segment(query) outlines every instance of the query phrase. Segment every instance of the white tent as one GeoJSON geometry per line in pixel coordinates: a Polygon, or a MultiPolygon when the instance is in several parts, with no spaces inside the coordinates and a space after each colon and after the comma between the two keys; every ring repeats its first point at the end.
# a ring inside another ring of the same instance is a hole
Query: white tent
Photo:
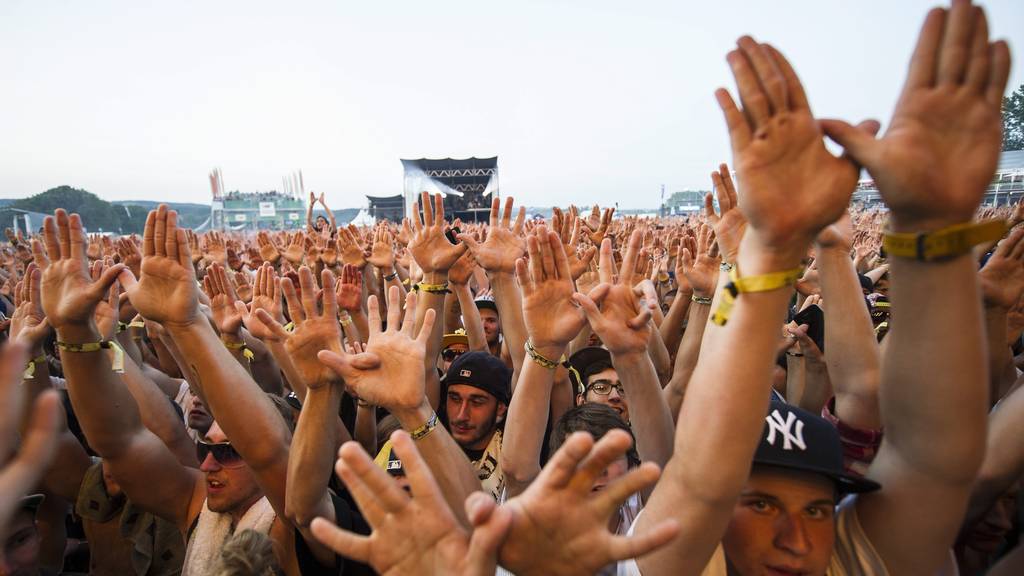
{"type": "Polygon", "coordinates": [[[349,223],[358,226],[373,226],[376,222],[374,217],[370,216],[367,210],[361,208],[359,212],[349,223]]]}

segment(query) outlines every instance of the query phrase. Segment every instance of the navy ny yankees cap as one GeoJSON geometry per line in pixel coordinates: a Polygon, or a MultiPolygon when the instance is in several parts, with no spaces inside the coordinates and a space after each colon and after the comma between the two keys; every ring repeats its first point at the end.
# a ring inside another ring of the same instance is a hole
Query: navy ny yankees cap
{"type": "Polygon", "coordinates": [[[753,459],[754,464],[773,466],[824,475],[834,481],[840,493],[860,493],[878,490],[881,486],[876,482],[846,473],[843,461],[843,452],[839,434],[835,427],[824,418],[772,398],[761,439],[753,459]]]}

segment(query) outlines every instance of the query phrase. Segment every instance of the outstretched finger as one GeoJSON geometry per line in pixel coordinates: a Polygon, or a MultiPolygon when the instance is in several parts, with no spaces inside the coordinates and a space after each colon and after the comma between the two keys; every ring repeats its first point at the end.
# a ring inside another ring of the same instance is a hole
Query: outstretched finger
{"type": "Polygon", "coordinates": [[[948,14],[938,54],[937,75],[937,85],[950,85],[959,84],[963,78],[968,55],[970,50],[970,40],[974,29],[975,7],[967,0],[958,0],[953,3],[948,14]]]}
{"type": "Polygon", "coordinates": [[[371,546],[369,537],[359,535],[342,529],[324,518],[319,517],[312,520],[311,531],[318,541],[343,557],[352,559],[364,564],[369,561],[371,546]]]}
{"type": "Polygon", "coordinates": [[[610,284],[614,282],[614,276],[611,238],[604,238],[601,243],[599,253],[598,272],[600,282],[610,284]]]}
{"type": "Polygon", "coordinates": [[[612,536],[607,543],[607,549],[613,562],[627,559],[640,557],[666,545],[678,535],[680,527],[677,521],[672,518],[659,523],[652,528],[639,535],[627,536],[612,536]]]}
{"type": "Polygon", "coordinates": [[[652,462],[645,462],[622,477],[605,486],[604,490],[595,495],[594,498],[599,506],[609,514],[617,509],[632,495],[656,483],[661,474],[659,466],[652,462]]]}
{"type": "Polygon", "coordinates": [[[743,150],[750,144],[752,137],[752,129],[744,115],[739,109],[729,92],[723,88],[720,88],[715,91],[715,97],[725,119],[729,133],[732,147],[734,153],[743,150]]]}
{"type": "Polygon", "coordinates": [[[406,294],[405,307],[405,313],[402,319],[402,324],[401,329],[404,334],[410,338],[414,338],[415,320],[415,312],[417,304],[417,296],[416,292],[410,292],[406,294]]]}
{"type": "MultiPolygon", "coordinates": [[[[143,235],[143,256],[151,256],[155,255],[155,236],[156,220],[157,210],[151,210],[147,215],[143,235]]],[[[56,252],[51,252],[52,256],[56,252]]]]}
{"type": "Polygon", "coordinates": [[[728,52],[727,60],[731,68],[739,93],[743,111],[751,127],[755,130],[767,123],[771,115],[768,99],[760,85],[749,57],[744,51],[739,49],[728,52]]]}
{"type": "Polygon", "coordinates": [[[367,310],[369,334],[371,336],[381,333],[381,321],[379,303],[376,295],[370,295],[367,300],[367,310]]]}
{"type": "Polygon", "coordinates": [[[416,340],[420,345],[425,346],[430,337],[436,318],[436,311],[432,308],[425,313],[419,334],[417,336],[416,340]]]}
{"type": "Polygon", "coordinates": [[[594,445],[593,437],[587,432],[574,432],[565,441],[556,453],[551,457],[538,476],[535,482],[540,486],[556,489],[566,487],[572,480],[579,464],[591,451],[594,445]]]}
{"type": "Polygon", "coordinates": [[[573,483],[577,489],[589,492],[592,488],[594,481],[601,477],[612,463],[624,456],[633,444],[632,435],[622,430],[616,429],[608,432],[595,443],[593,449],[579,465],[573,483]]]}
{"type": "Polygon", "coordinates": [[[289,317],[296,326],[301,324],[305,319],[303,308],[301,303],[293,281],[290,277],[285,277],[278,280],[281,292],[283,293],[289,317]]]}
{"type": "MultiPolygon", "coordinates": [[[[372,502],[384,513],[397,513],[409,503],[409,497],[387,473],[373,462],[365,451],[357,442],[349,441],[341,446],[336,467],[339,476],[350,490],[362,509],[364,502],[372,502]]],[[[407,469],[406,459],[412,460],[411,455],[400,454],[403,464],[403,468],[407,469]]],[[[378,518],[368,518],[372,526],[384,520],[382,516],[378,518]]]]}

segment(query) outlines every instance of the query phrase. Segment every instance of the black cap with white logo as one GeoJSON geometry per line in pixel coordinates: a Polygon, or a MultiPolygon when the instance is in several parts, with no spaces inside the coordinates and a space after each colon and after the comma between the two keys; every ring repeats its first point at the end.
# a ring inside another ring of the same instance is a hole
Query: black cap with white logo
{"type": "Polygon", "coordinates": [[[834,480],[840,493],[856,493],[876,491],[881,487],[878,483],[846,473],[844,468],[842,447],[838,431],[831,423],[821,417],[773,398],[770,404],[762,437],[754,456],[754,464],[773,466],[820,474],[834,480]]]}

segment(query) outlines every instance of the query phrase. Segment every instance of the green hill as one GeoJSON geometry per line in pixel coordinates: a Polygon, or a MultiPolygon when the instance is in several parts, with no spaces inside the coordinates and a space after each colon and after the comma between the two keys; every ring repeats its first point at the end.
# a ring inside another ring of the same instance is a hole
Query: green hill
{"type": "MultiPolygon", "coordinates": [[[[8,227],[16,214],[10,209],[19,209],[33,212],[49,214],[59,207],[80,214],[89,232],[142,233],[148,211],[160,203],[149,201],[118,201],[113,203],[105,201],[90,192],[64,185],[46,191],[27,198],[8,201],[0,205],[0,224],[8,227]]],[[[191,227],[201,224],[209,215],[209,206],[187,203],[177,204],[169,203],[170,207],[179,211],[179,215],[184,226],[191,227]]]]}

